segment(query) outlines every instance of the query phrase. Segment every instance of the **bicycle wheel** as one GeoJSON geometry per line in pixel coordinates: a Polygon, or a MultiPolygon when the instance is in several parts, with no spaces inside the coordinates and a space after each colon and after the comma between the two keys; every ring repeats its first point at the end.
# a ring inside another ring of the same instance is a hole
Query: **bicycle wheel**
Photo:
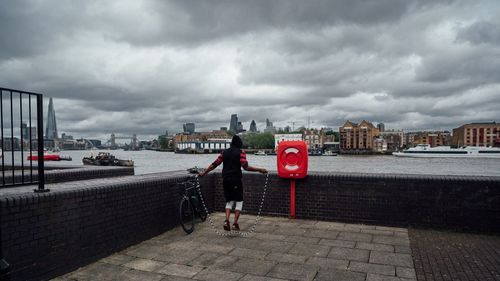
{"type": "Polygon", "coordinates": [[[189,199],[185,197],[183,197],[179,205],[179,210],[180,222],[182,227],[184,231],[188,234],[192,233],[194,229],[194,215],[193,208],[189,199]]]}

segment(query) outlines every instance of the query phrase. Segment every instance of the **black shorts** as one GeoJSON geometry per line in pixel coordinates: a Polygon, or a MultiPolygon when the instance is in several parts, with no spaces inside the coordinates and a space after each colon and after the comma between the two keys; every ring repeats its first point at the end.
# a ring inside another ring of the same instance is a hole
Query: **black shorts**
{"type": "Polygon", "coordinates": [[[243,201],[243,189],[242,182],[241,178],[223,178],[223,184],[224,194],[226,201],[226,202],[233,201],[243,201]]]}

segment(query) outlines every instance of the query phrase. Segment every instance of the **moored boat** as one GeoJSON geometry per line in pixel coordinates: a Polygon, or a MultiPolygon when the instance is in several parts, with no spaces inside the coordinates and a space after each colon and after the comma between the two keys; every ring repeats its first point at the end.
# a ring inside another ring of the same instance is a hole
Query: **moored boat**
{"type": "Polygon", "coordinates": [[[309,150],[308,152],[308,156],[322,156],[323,154],[321,150],[309,150]]]}
{"type": "MultiPolygon", "coordinates": [[[[70,156],[55,154],[51,154],[45,153],[43,157],[44,159],[44,161],[72,161],[72,159],[70,156]]],[[[38,161],[39,158],[38,155],[28,155],[27,158],[28,161],[38,161]]]]}
{"type": "Polygon", "coordinates": [[[113,155],[107,152],[99,152],[97,156],[95,158],[93,155],[89,157],[83,157],[82,161],[84,165],[106,166],[122,166],[133,167],[134,165],[134,161],[130,160],[126,160],[118,159],[113,155]]]}
{"type": "Polygon", "coordinates": [[[268,155],[264,152],[266,151],[261,150],[257,152],[253,155],[261,156],[265,156],[268,155]]]}
{"type": "Polygon", "coordinates": [[[430,145],[426,144],[420,144],[415,147],[404,150],[400,152],[394,152],[393,155],[400,157],[423,157],[442,158],[444,157],[461,158],[469,157],[474,158],[500,158],[500,148],[490,147],[472,147],[472,146],[457,148],[452,148],[448,146],[431,147],[430,145]]]}

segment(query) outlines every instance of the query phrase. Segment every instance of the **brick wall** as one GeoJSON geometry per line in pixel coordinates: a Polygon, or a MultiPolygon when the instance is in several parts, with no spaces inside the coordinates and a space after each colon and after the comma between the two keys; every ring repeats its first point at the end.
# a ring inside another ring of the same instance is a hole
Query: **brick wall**
{"type": "MultiPolygon", "coordinates": [[[[180,200],[180,188],[175,184],[186,179],[186,173],[180,174],[159,174],[148,176],[125,177],[114,179],[72,182],[47,186],[52,192],[39,194],[31,193],[5,195],[0,200],[3,257],[11,264],[12,280],[39,280],[58,276],[132,245],[151,238],[178,225],[178,204],[180,200]]],[[[210,178],[206,178],[202,187],[207,197],[213,196],[213,192],[204,189],[211,187],[210,178]]],[[[211,207],[212,199],[208,198],[211,207]]]]}
{"type": "MultiPolygon", "coordinates": [[[[296,217],[304,219],[332,220],[359,223],[399,226],[418,226],[500,233],[500,177],[394,175],[313,173],[303,180],[297,180],[296,191],[296,217]]],[[[262,214],[285,216],[289,216],[289,180],[279,179],[275,174],[270,175],[271,186],[267,192],[262,214]]],[[[244,176],[244,212],[256,214],[260,203],[265,176],[247,172],[244,176]]],[[[225,205],[222,188],[222,179],[220,174],[215,176],[216,189],[215,208],[222,211],[225,205]]]]}

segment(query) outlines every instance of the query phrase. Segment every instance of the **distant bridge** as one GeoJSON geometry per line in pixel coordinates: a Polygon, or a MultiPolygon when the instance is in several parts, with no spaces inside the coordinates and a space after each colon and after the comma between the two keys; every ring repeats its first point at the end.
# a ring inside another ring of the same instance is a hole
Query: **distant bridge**
{"type": "Polygon", "coordinates": [[[112,147],[118,146],[116,144],[116,140],[119,139],[127,139],[131,140],[130,146],[133,147],[137,147],[138,145],[138,141],[136,133],[131,136],[115,136],[114,132],[110,135],[110,139],[107,140],[106,145],[110,145],[112,147]]]}

